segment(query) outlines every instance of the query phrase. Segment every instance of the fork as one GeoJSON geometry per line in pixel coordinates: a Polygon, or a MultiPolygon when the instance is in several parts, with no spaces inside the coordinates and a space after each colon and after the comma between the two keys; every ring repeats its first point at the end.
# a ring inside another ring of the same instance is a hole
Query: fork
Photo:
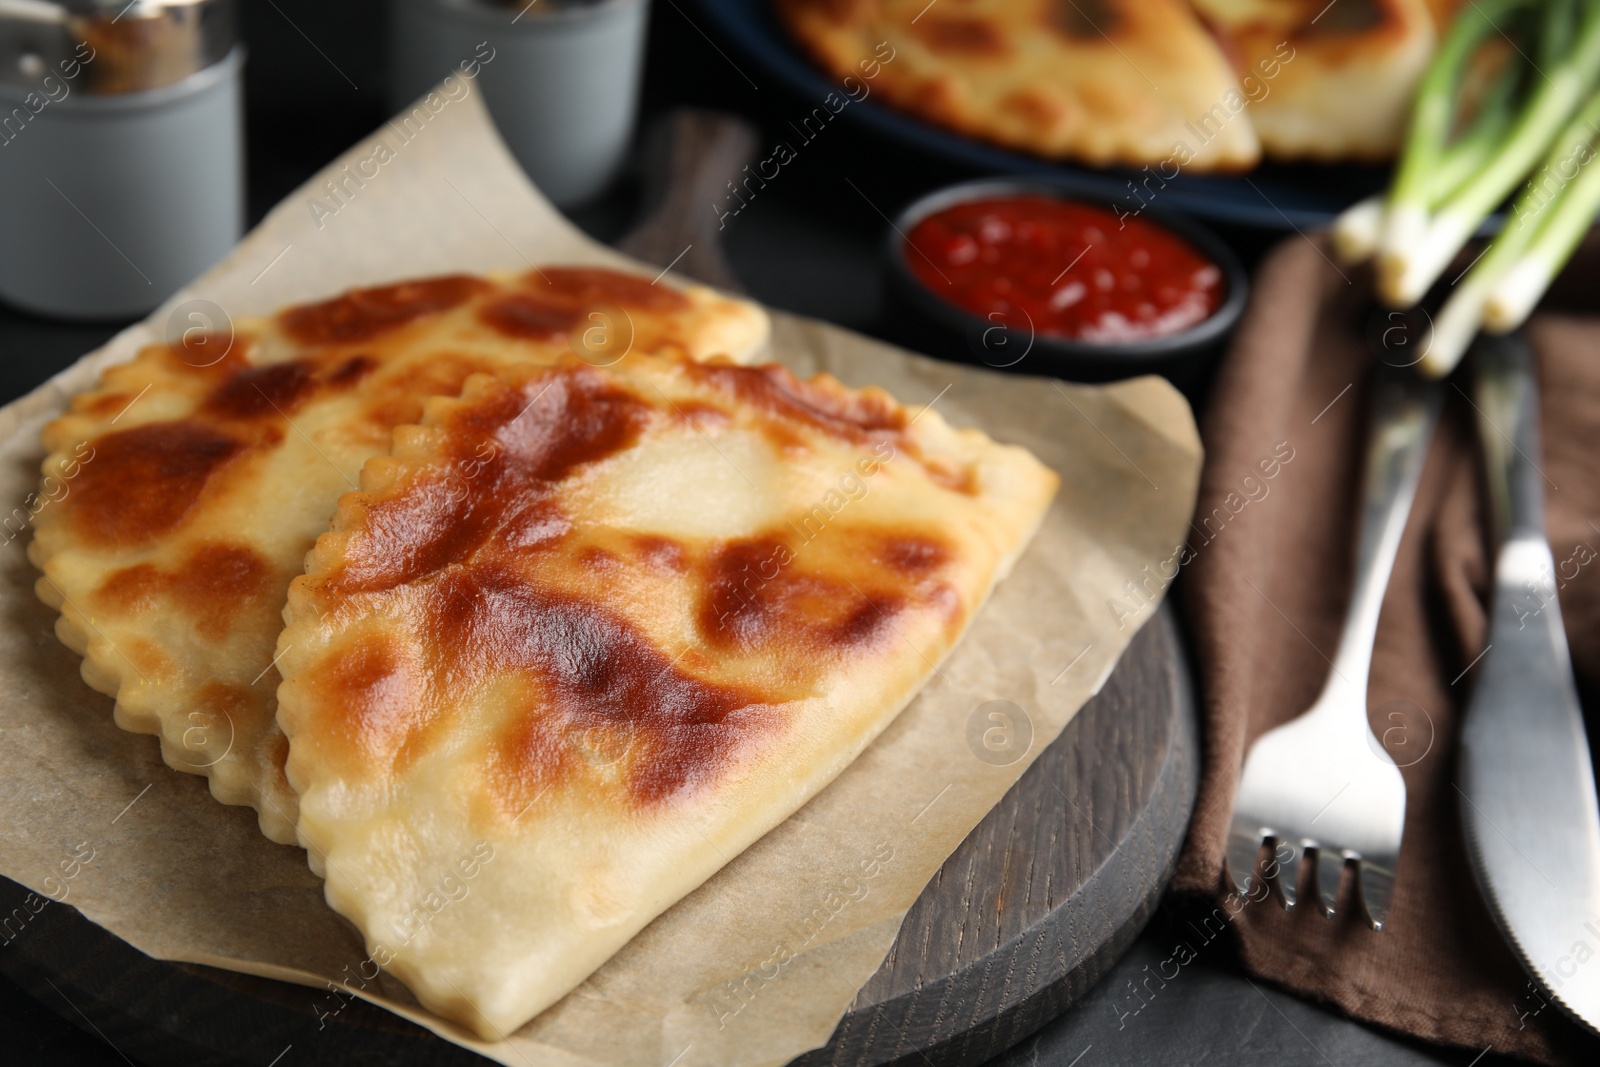
{"type": "Polygon", "coordinates": [[[1442,403],[1442,389],[1409,370],[1379,364],[1374,382],[1354,588],[1329,676],[1314,704],[1297,718],[1262,735],[1250,749],[1234,805],[1227,850],[1228,870],[1240,893],[1249,895],[1263,845],[1274,845],[1278,887],[1285,909],[1295,907],[1303,860],[1310,851],[1320,909],[1328,917],[1335,913],[1345,866],[1357,865],[1360,892],[1372,929],[1382,929],[1388,913],[1403,828],[1406,792],[1401,773],[1368,725],[1367,689],[1380,609],[1442,403]]]}

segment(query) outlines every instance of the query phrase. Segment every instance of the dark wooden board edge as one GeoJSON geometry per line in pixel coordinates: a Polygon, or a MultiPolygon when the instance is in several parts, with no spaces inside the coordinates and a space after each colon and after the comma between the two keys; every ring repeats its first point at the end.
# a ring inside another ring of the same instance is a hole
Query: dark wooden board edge
{"type": "MultiPolygon", "coordinates": [[[[1032,1034],[1088,990],[1144,927],[1171,872],[1194,799],[1199,755],[1191,690],[1178,632],[1170,608],[1162,608],[1138,637],[1103,688],[962,844],[982,836],[988,823],[1009,818],[1007,807],[1058,770],[1071,751],[1097,716],[1130,714],[1130,682],[1138,674],[1162,678],[1173,701],[1165,711],[1171,724],[1148,795],[1114,841],[1107,837],[1097,866],[1074,892],[1026,930],[996,946],[974,965],[883,1001],[859,998],[826,1046],[797,1058],[795,1067],[928,1063],[962,1065],[983,1062],[1032,1034]],[[961,1015],[943,1009],[952,1003],[970,1009],[961,1015]]],[[[332,1019],[317,1018],[334,1000],[325,991],[203,966],[154,960],[64,904],[47,903],[11,880],[0,878],[0,920],[26,911],[0,938],[0,973],[70,1022],[103,1038],[124,1055],[153,1064],[268,1067],[292,1045],[297,1065],[423,1063],[454,1067],[489,1062],[382,1009],[350,997],[332,1019]]],[[[1089,768],[1110,779],[1129,771],[1107,760],[1089,768]]],[[[1064,821],[1077,817],[1063,792],[1056,814],[1064,821]]],[[[1079,781],[1074,792],[1093,791],[1096,782],[1079,781]]],[[[936,878],[924,896],[941,890],[936,878]]]]}
{"type": "MultiPolygon", "coordinates": [[[[1056,1017],[1098,980],[1147,922],[1173,869],[1194,800],[1199,763],[1192,691],[1179,633],[1170,607],[1164,605],[1138,635],[1104,687],[957,849],[914,906],[884,967],[867,983],[826,1046],[797,1058],[793,1067],[868,1067],[904,1063],[972,1064],[997,1055],[1056,1017]],[[917,972],[911,989],[894,988],[908,929],[938,923],[944,872],[981,860],[973,852],[983,840],[1006,836],[1021,811],[1054,789],[1064,803],[1051,810],[1063,822],[1085,817],[1104,846],[1064,847],[1067,860],[1092,868],[1062,901],[974,958],[929,981],[917,972]],[[1117,754],[1132,756],[1125,764],[1092,752],[1087,774],[1064,790],[1051,784],[1083,746],[1083,737],[1104,718],[1126,714],[1137,722],[1117,754]],[[1139,677],[1157,703],[1141,706],[1139,677]],[[1136,750],[1141,736],[1153,751],[1136,750]]],[[[76,1026],[107,1040],[121,1053],[154,1063],[268,1067],[293,1047],[295,1063],[356,1065],[400,1062],[461,1065],[490,1062],[382,1009],[350,997],[332,1020],[316,1018],[332,1002],[327,992],[199,965],[155,961],[65,905],[47,904],[35,914],[40,898],[0,876],[0,925],[11,917],[18,933],[0,932],[0,972],[76,1026]]],[[[712,193],[749,157],[755,134],[745,123],[716,113],[679,111],[667,117],[646,146],[655,178],[646,196],[648,218],[620,247],[731,291],[740,289],[720,252],[712,193]]]]}
{"type": "MultiPolygon", "coordinates": [[[[1128,947],[1154,912],[1175,867],[1195,801],[1200,761],[1194,694],[1184,649],[1173,611],[1165,605],[1136,638],[1099,695],[1089,702],[945,863],[941,871],[957,868],[985,831],[1011,820],[1028,797],[1059,795],[1058,815],[1064,820],[1110,821],[1089,797],[1121,785],[1104,779],[1129,772],[1128,766],[1109,763],[1091,767],[1086,780],[1065,783],[1065,792],[1048,784],[1052,777],[1060,778],[1085,733],[1111,719],[1156,710],[1164,711],[1165,743],[1158,754],[1152,782],[1130,783],[1130,795],[1146,784],[1145,798],[1129,795],[1136,811],[1113,843],[1101,825],[1093,829],[1105,847],[1097,851],[1098,866],[1060,904],[965,967],[886,998],[872,997],[874,982],[868,982],[826,1046],[795,1059],[791,1067],[867,1067],[934,1063],[942,1067],[964,1067],[990,1060],[1056,1018],[1088,990],[1128,947]],[[1166,705],[1158,710],[1136,705],[1144,695],[1160,695],[1166,705]]],[[[908,915],[895,948],[914,925],[937,926],[945,916],[922,914],[951,893],[939,893],[937,876],[908,915]]]]}

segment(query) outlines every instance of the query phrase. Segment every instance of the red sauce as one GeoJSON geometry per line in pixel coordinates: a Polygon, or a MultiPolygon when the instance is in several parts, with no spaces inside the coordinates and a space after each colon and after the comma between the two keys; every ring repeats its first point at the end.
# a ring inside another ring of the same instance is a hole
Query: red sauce
{"type": "Polygon", "coordinates": [[[1198,324],[1215,312],[1224,297],[1222,271],[1179,236],[1136,216],[1121,219],[1105,209],[1036,195],[967,201],[928,216],[911,229],[904,258],[912,272],[931,292],[994,323],[1032,331],[1040,335],[1103,343],[1134,341],[1174,334],[1198,324]]]}

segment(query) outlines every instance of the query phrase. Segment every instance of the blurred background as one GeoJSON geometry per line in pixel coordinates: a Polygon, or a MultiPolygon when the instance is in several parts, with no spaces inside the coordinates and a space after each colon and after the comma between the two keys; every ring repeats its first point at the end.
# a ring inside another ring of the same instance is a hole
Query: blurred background
{"type": "MultiPolygon", "coordinates": [[[[737,278],[754,298],[777,308],[820,317],[860,331],[893,339],[893,331],[882,320],[882,284],[877,249],[891,215],[917,195],[975,174],[979,171],[871,134],[851,123],[837,122],[816,137],[748,207],[727,219],[722,244],[737,278]]],[[[301,0],[254,0],[239,5],[240,35],[248,52],[243,75],[247,225],[254,225],[273,206],[339,153],[390,118],[387,40],[392,10],[383,0],[342,0],[334,4],[301,0]]],[[[664,0],[651,6],[635,142],[642,140],[665,113],[686,105],[742,114],[760,126],[760,156],[780,137],[795,138],[787,123],[815,106],[737,53],[690,0],[664,0]]],[[[97,324],[69,323],[30,315],[0,302],[0,387],[9,398],[22,394],[111,336],[125,321],[97,324]]],[[[566,211],[581,228],[601,241],[615,242],[639,220],[642,182],[637,151],[626,157],[621,173],[597,199],[566,211]]],[[[1234,226],[1226,236],[1249,263],[1273,235],[1234,226]]]]}
{"type": "MultiPolygon", "coordinates": [[[[815,317],[892,341],[901,339],[886,313],[879,250],[890,219],[910,200],[940,186],[979,175],[979,169],[884,138],[855,123],[834,123],[806,147],[719,235],[731,270],[748,294],[769,306],[815,317]]],[[[1246,980],[1218,945],[1199,961],[1164,1006],[1131,1024],[1122,1005],[1140,974],[1163,958],[1183,916],[1161,913],[1133,949],[1073,1012],[1005,1057],[1009,1064],[1075,1064],[1092,1047],[1095,1063],[1189,1064],[1197,1053],[1231,1064],[1490,1064],[1501,1062],[1378,1033],[1246,980]]],[[[391,116],[387,42],[392,11],[382,0],[250,0],[239,5],[239,34],[248,53],[243,78],[247,226],[253,225],[312,174],[391,116]]],[[[638,144],[672,110],[686,106],[738,113],[758,126],[760,156],[815,104],[766,75],[719,35],[694,0],[661,0],[651,5],[634,146],[616,179],[596,198],[566,210],[575,223],[598,240],[614,244],[639,222],[646,184],[638,144]]],[[[9,402],[107,340],[131,320],[89,323],[54,320],[0,304],[0,391],[9,402]]],[[[121,1063],[121,1054],[0,979],[0,1061],[30,1063],[121,1063]]],[[[1283,232],[1234,224],[1215,226],[1249,268],[1283,232]]]]}

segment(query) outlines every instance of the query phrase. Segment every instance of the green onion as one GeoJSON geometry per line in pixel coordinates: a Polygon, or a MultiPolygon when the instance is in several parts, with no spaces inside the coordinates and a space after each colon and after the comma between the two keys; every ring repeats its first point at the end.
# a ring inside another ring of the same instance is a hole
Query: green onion
{"type": "Polygon", "coordinates": [[[1420,369],[1432,377],[1443,377],[1457,364],[1481,326],[1496,332],[1506,332],[1521,324],[1582,237],[1600,206],[1600,168],[1588,166],[1595,158],[1594,144],[1600,133],[1600,94],[1595,94],[1561,133],[1541,166],[1516,199],[1499,234],[1451,293],[1435,321],[1420,369]],[[1561,183],[1551,195],[1538,176],[1553,171],[1561,183]],[[1577,170],[1570,178],[1562,173],[1576,161],[1577,170]]]}
{"type": "Polygon", "coordinates": [[[1545,7],[1539,47],[1539,65],[1544,66],[1554,65],[1560,61],[1564,50],[1576,29],[1577,5],[1583,0],[1550,0],[1545,7]]]}
{"type": "MultiPolygon", "coordinates": [[[[1498,153],[1467,184],[1452,194],[1430,218],[1422,208],[1423,225],[1417,228],[1418,204],[1414,199],[1397,206],[1391,198],[1389,236],[1379,260],[1379,295],[1394,306],[1409,306],[1418,302],[1483,220],[1525,176],[1559,134],[1600,75],[1600,4],[1586,0],[1577,35],[1570,47],[1560,51],[1560,58],[1534,77],[1534,90],[1498,153]]],[[[1458,24],[1487,5],[1475,2],[1471,11],[1464,11],[1458,24]]],[[[1438,91],[1434,79],[1429,79],[1425,91],[1438,91]]],[[[1449,40],[1462,36],[1453,28],[1449,40]]]]}
{"type": "MultiPolygon", "coordinates": [[[[1513,116],[1512,97],[1521,73],[1521,63],[1511,63],[1501,74],[1466,132],[1445,150],[1424,188],[1424,193],[1430,206],[1443,200],[1462,186],[1481,168],[1497,148],[1513,116]]],[[[1365,261],[1377,253],[1386,226],[1388,206],[1385,195],[1375,195],[1353,205],[1336,219],[1332,231],[1335,253],[1344,264],[1352,265],[1365,261]]]]}
{"type": "Polygon", "coordinates": [[[1386,209],[1384,196],[1375,195],[1357,203],[1343,212],[1336,220],[1332,228],[1332,237],[1335,254],[1345,265],[1353,265],[1364,261],[1375,254],[1383,231],[1386,209]]]}
{"type": "MultiPolygon", "coordinates": [[[[1515,114],[1514,99],[1526,65],[1514,58],[1499,71],[1469,120],[1466,129],[1438,155],[1436,166],[1422,171],[1415,181],[1415,193],[1430,209],[1466,183],[1484,164],[1497,148],[1515,114]]],[[[1386,229],[1388,194],[1366,198],[1342,213],[1332,226],[1334,253],[1347,265],[1359,264],[1376,254],[1386,229]]]]}
{"type": "Polygon", "coordinates": [[[1426,376],[1440,378],[1448,374],[1463,356],[1482,325],[1485,305],[1493,288],[1514,265],[1533,237],[1533,227],[1513,230],[1510,223],[1456,285],[1434,320],[1419,368],[1426,376]]]}
{"type": "Polygon", "coordinates": [[[1384,260],[1403,259],[1427,231],[1434,202],[1432,186],[1456,119],[1456,99],[1467,65],[1483,41],[1497,30],[1497,20],[1511,15],[1531,0],[1483,0],[1462,11],[1455,19],[1421,81],[1403,153],[1388,198],[1384,232],[1380,240],[1380,254],[1384,260]]]}
{"type": "Polygon", "coordinates": [[[1523,78],[1525,65],[1519,58],[1507,63],[1486,93],[1468,127],[1447,149],[1435,168],[1426,189],[1431,207],[1436,206],[1467,183],[1497,150],[1516,114],[1515,103],[1516,92],[1523,78]]]}
{"type": "Polygon", "coordinates": [[[1594,167],[1596,123],[1600,123],[1600,99],[1586,109],[1588,141],[1582,146],[1584,157],[1579,163],[1579,172],[1559,190],[1554,201],[1545,206],[1545,217],[1521,259],[1498,283],[1490,294],[1484,308],[1484,327],[1495,334],[1509,332],[1522,324],[1588,231],[1600,207],[1600,167],[1594,167]]]}

